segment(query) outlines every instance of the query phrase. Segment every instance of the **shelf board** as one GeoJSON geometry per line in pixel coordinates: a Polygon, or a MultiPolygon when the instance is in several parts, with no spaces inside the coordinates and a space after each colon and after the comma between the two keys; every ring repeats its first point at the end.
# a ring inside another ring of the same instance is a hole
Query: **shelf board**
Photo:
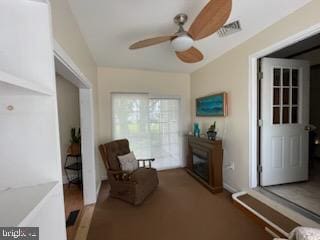
{"type": "Polygon", "coordinates": [[[6,216],[0,218],[0,226],[18,226],[30,215],[34,212],[41,203],[45,201],[46,198],[53,190],[58,184],[58,182],[51,182],[37,185],[17,188],[12,188],[0,191],[0,216],[6,216]]]}
{"type": "Polygon", "coordinates": [[[77,162],[79,163],[74,163],[70,165],[64,167],[64,168],[69,170],[80,171],[82,168],[82,163],[81,163],[77,162]]]}
{"type": "Polygon", "coordinates": [[[69,184],[82,185],[82,180],[79,178],[77,177],[69,181],[69,184]]]}
{"type": "Polygon", "coordinates": [[[34,94],[47,95],[49,96],[54,95],[54,92],[40,85],[24,79],[18,77],[0,70],[0,92],[2,95],[23,94],[34,94]]]}

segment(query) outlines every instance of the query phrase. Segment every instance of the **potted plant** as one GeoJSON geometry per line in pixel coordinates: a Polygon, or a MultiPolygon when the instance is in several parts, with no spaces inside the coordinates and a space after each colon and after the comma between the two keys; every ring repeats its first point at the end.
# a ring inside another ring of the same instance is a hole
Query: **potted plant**
{"type": "Polygon", "coordinates": [[[211,140],[215,140],[216,138],[217,133],[216,130],[216,120],[213,125],[210,126],[207,132],[208,139],[211,140]]]}
{"type": "Polygon", "coordinates": [[[81,154],[81,138],[80,127],[77,132],[76,129],[77,128],[71,128],[71,136],[70,143],[71,143],[68,149],[68,154],[71,155],[76,156],[81,154]]]}

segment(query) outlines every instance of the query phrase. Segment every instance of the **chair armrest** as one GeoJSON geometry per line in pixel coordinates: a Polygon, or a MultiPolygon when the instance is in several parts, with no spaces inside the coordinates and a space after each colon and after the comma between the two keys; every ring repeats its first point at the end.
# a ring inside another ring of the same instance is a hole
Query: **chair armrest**
{"type": "Polygon", "coordinates": [[[131,176],[132,174],[128,172],[124,171],[116,170],[108,170],[108,174],[109,172],[112,176],[112,177],[115,181],[119,181],[128,182],[133,180],[132,176],[131,176]]]}
{"type": "Polygon", "coordinates": [[[155,159],[153,158],[149,158],[151,159],[137,159],[139,168],[140,166],[140,162],[142,162],[142,167],[146,168],[145,167],[151,168],[151,162],[155,161],[155,159]],[[148,163],[147,165],[146,167],[146,163],[148,163]]]}

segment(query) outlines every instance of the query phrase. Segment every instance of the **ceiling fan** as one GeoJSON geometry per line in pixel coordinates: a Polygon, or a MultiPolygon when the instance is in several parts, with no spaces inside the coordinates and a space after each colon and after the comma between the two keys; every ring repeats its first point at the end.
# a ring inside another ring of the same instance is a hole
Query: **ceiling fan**
{"type": "Polygon", "coordinates": [[[182,13],[177,15],[174,19],[174,21],[179,27],[178,31],[174,34],[166,36],[162,36],[139,41],[133,44],[128,48],[132,50],[147,47],[171,40],[171,44],[176,53],[177,57],[182,61],[188,63],[195,63],[201,61],[203,58],[203,54],[197,49],[193,45],[194,41],[202,39],[211,35],[221,28],[225,23],[229,17],[232,7],[232,0],[210,0],[208,4],[204,7],[196,18],[191,25],[190,29],[186,32],[183,27],[188,20],[188,16],[182,13]]]}

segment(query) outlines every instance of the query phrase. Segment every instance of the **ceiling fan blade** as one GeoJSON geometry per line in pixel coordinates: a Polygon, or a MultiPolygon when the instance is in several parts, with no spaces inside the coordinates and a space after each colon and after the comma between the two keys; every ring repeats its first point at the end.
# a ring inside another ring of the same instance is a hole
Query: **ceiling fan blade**
{"type": "Polygon", "coordinates": [[[128,48],[132,50],[134,49],[137,49],[147,47],[161,43],[167,41],[169,41],[176,36],[173,35],[171,36],[164,36],[152,38],[136,42],[136,43],[133,44],[128,48]]]}
{"type": "Polygon", "coordinates": [[[215,32],[225,24],[230,15],[232,7],[232,0],[211,0],[201,11],[192,24],[188,32],[194,40],[199,40],[208,36],[215,32]]]}
{"type": "Polygon", "coordinates": [[[193,47],[188,50],[183,52],[176,52],[177,57],[182,61],[186,63],[192,63],[201,62],[199,61],[203,60],[203,54],[197,49],[193,47]]]}

